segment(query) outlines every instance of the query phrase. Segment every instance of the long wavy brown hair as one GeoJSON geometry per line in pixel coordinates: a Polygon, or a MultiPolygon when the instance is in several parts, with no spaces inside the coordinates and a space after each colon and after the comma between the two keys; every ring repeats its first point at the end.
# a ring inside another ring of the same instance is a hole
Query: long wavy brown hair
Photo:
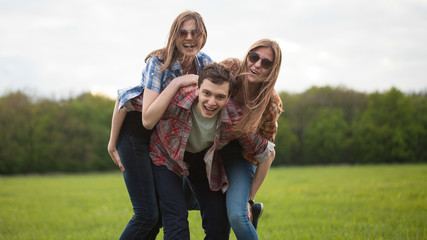
{"type": "Polygon", "coordinates": [[[207,40],[207,31],[203,19],[199,13],[192,11],[185,11],[177,16],[172,25],[170,29],[168,40],[166,47],[159,49],[155,50],[146,56],[145,63],[151,56],[157,56],[164,65],[160,70],[163,71],[170,68],[173,63],[177,59],[181,57],[176,45],[177,40],[178,40],[181,28],[184,22],[191,19],[195,20],[198,32],[197,34],[201,39],[201,49],[203,48],[207,40]]]}
{"type": "Polygon", "coordinates": [[[274,87],[278,77],[280,70],[282,58],[282,53],[279,44],[275,41],[268,39],[261,39],[252,45],[246,54],[239,69],[239,73],[236,78],[237,88],[238,89],[236,94],[242,96],[245,110],[242,118],[239,123],[232,127],[232,131],[242,134],[257,132],[261,126],[264,112],[267,110],[274,92],[274,87]],[[258,92],[255,98],[250,99],[249,92],[249,86],[246,77],[249,73],[248,64],[248,54],[253,51],[262,47],[266,47],[272,49],[274,56],[272,68],[267,72],[259,77],[264,80],[260,83],[258,92]]]}

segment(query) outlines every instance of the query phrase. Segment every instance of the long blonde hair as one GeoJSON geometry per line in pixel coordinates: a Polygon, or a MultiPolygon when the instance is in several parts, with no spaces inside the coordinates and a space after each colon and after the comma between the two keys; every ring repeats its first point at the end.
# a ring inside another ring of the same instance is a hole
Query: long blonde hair
{"type": "Polygon", "coordinates": [[[282,53],[278,43],[269,39],[261,39],[252,45],[246,54],[239,69],[239,73],[236,78],[238,92],[242,95],[244,105],[246,108],[242,119],[231,130],[241,134],[257,132],[260,128],[262,123],[264,113],[267,109],[271,101],[271,99],[274,93],[274,87],[278,77],[280,70],[282,58],[282,53]],[[257,95],[253,100],[249,99],[249,86],[246,78],[249,72],[248,65],[248,54],[253,51],[262,47],[266,47],[272,49],[274,56],[272,68],[265,74],[260,76],[264,79],[261,84],[257,95]]]}
{"type": "Polygon", "coordinates": [[[203,48],[207,40],[207,31],[203,19],[199,13],[192,11],[185,11],[176,17],[170,29],[168,40],[166,47],[159,49],[155,50],[146,56],[145,62],[152,56],[157,56],[164,65],[160,70],[163,71],[171,67],[175,60],[181,56],[176,46],[177,39],[179,38],[180,30],[184,22],[191,19],[195,20],[198,32],[198,33],[202,39],[201,44],[201,50],[203,48]]]}

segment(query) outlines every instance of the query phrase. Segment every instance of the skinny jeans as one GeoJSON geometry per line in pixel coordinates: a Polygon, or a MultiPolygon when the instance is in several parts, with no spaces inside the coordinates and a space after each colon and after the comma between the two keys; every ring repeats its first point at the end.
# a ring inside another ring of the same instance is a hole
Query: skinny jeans
{"type": "Polygon", "coordinates": [[[221,150],[222,158],[229,183],[229,187],[226,193],[226,204],[229,223],[238,240],[257,240],[258,236],[256,231],[248,217],[248,200],[250,189],[255,172],[256,167],[248,161],[242,156],[242,149],[238,141],[233,140],[221,150]]]}
{"type": "MultiPolygon", "coordinates": [[[[206,166],[203,158],[205,152],[193,153],[185,152],[183,160],[189,164],[189,174],[187,178],[190,187],[198,201],[202,219],[202,224],[205,234],[205,240],[228,240],[230,233],[230,226],[228,222],[226,209],[225,196],[221,191],[212,191],[209,186],[208,180],[206,174],[206,166]]],[[[159,196],[159,206],[161,211],[163,222],[163,231],[165,240],[186,240],[190,239],[186,194],[182,186],[183,182],[182,177],[176,174],[163,165],[159,166],[154,165],[154,175],[157,189],[159,196]]]]}
{"type": "Polygon", "coordinates": [[[120,158],[125,169],[123,176],[132,205],[134,214],[128,223],[120,237],[120,240],[131,240],[135,239],[142,240],[155,240],[161,226],[161,219],[158,207],[151,161],[149,157],[149,143],[151,131],[147,130],[142,127],[140,119],[141,112],[129,112],[126,117],[118,141],[117,148],[120,158]]]}

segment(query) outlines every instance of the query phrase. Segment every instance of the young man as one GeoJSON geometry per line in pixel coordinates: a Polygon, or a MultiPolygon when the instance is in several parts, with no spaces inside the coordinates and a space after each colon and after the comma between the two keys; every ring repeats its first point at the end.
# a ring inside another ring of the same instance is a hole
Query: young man
{"type": "Polygon", "coordinates": [[[163,221],[164,239],[190,239],[187,217],[188,217],[187,206],[184,192],[182,188],[182,177],[187,175],[191,187],[199,203],[206,239],[218,239],[223,240],[229,238],[230,228],[227,218],[224,193],[229,185],[221,160],[216,152],[227,144],[230,140],[238,138],[244,150],[261,163],[269,157],[274,145],[258,134],[235,136],[229,131],[232,126],[232,119],[239,117],[237,106],[229,100],[233,87],[233,77],[226,68],[216,63],[211,63],[205,67],[199,75],[198,88],[186,96],[179,93],[174,97],[159,121],[152,135],[150,147],[150,156],[154,164],[154,174],[156,186],[159,196],[159,204],[163,221]]]}

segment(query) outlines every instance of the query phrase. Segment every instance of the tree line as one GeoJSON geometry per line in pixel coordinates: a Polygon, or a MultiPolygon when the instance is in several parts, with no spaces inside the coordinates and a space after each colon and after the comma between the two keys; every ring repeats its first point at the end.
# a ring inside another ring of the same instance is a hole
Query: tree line
{"type": "Polygon", "coordinates": [[[289,94],[284,92],[280,93],[284,106],[284,113],[279,120],[279,130],[277,138],[276,157],[274,164],[296,164],[300,165],[313,164],[325,164],[406,163],[427,162],[427,96],[426,92],[420,93],[405,94],[395,88],[383,93],[376,92],[370,94],[362,93],[343,88],[320,87],[314,87],[301,94],[289,94]]]}
{"type": "MultiPolygon", "coordinates": [[[[313,87],[305,92],[296,94],[281,92],[280,95],[283,102],[284,113],[279,117],[279,129],[276,139],[276,158],[272,165],[347,164],[384,163],[404,163],[427,162],[427,93],[405,94],[395,88],[383,93],[362,93],[343,88],[321,87],[313,87]]],[[[0,174],[103,171],[117,169],[111,160],[106,150],[109,137],[114,100],[107,97],[86,93],[64,100],[54,100],[43,98],[36,98],[20,91],[5,94],[0,99],[0,174]]]]}

